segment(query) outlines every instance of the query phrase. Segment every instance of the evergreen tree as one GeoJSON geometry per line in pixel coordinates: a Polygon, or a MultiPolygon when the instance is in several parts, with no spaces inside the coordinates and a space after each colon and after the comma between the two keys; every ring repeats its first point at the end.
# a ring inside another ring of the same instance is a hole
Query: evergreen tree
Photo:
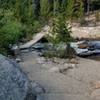
{"type": "Polygon", "coordinates": [[[47,18],[49,16],[50,12],[50,5],[48,0],[40,0],[40,12],[41,16],[44,16],[42,17],[47,18]]]}
{"type": "Polygon", "coordinates": [[[59,11],[59,0],[54,0],[53,4],[54,3],[53,11],[54,15],[55,16],[59,11]]]}
{"type": "Polygon", "coordinates": [[[33,13],[32,14],[33,10],[32,5],[32,0],[28,0],[28,16],[29,20],[31,20],[33,13]]]}
{"type": "Polygon", "coordinates": [[[78,18],[82,18],[84,13],[84,5],[82,0],[80,0],[80,4],[78,16],[80,17],[78,18]]]}
{"type": "Polygon", "coordinates": [[[74,16],[78,18],[82,18],[84,13],[84,7],[83,0],[78,0],[75,2],[74,11],[74,16]]]}
{"type": "Polygon", "coordinates": [[[16,2],[15,7],[16,5],[15,12],[16,16],[18,20],[21,20],[21,15],[20,17],[21,11],[21,0],[16,0],[16,2]]]}
{"type": "Polygon", "coordinates": [[[66,15],[68,19],[71,19],[73,15],[74,7],[75,0],[68,0],[67,3],[66,11],[66,15]]]}

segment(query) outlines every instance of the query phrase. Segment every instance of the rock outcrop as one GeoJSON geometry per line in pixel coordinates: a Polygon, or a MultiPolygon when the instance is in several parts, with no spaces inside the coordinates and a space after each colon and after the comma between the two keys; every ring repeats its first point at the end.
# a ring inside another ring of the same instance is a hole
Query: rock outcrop
{"type": "Polygon", "coordinates": [[[20,66],[14,61],[13,61],[6,57],[2,55],[0,55],[0,100],[35,100],[36,96],[35,95],[32,91],[32,87],[30,82],[27,77],[22,71],[20,68],[20,66]]]}

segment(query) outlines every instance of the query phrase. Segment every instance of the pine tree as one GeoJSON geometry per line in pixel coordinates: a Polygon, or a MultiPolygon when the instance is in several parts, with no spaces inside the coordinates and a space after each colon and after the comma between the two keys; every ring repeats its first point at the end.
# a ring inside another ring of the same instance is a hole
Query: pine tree
{"type": "Polygon", "coordinates": [[[33,10],[32,5],[32,0],[28,0],[28,17],[30,21],[32,17],[32,16],[33,12],[32,14],[33,10]]]}
{"type": "Polygon", "coordinates": [[[59,4],[59,0],[54,0],[53,4],[54,2],[54,4],[53,10],[54,16],[59,12],[59,6],[60,8],[59,4]]]}
{"type": "Polygon", "coordinates": [[[78,16],[80,18],[84,17],[83,16],[84,10],[84,5],[82,0],[80,0],[80,5],[78,13],[79,11],[78,16]]]}
{"type": "Polygon", "coordinates": [[[47,18],[49,16],[50,12],[50,7],[49,0],[40,0],[40,12],[41,16],[44,16],[42,17],[47,18]]]}
{"type": "Polygon", "coordinates": [[[75,2],[74,11],[75,9],[74,13],[75,17],[80,18],[84,17],[83,16],[84,11],[84,7],[83,0],[78,0],[75,2]]]}
{"type": "Polygon", "coordinates": [[[21,0],[16,0],[16,5],[15,3],[16,7],[15,10],[15,14],[18,20],[21,20],[21,15],[20,17],[21,11],[21,0]]]}
{"type": "Polygon", "coordinates": [[[73,15],[74,7],[75,0],[68,0],[67,3],[66,11],[66,15],[68,19],[71,19],[73,15]]]}

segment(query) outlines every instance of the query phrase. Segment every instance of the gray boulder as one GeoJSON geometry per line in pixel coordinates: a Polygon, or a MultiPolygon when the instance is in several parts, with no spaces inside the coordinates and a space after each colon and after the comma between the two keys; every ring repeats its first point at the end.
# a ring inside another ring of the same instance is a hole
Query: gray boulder
{"type": "Polygon", "coordinates": [[[31,92],[32,90],[30,82],[27,77],[22,71],[19,66],[16,62],[11,60],[6,57],[5,57],[2,55],[0,55],[0,100],[35,100],[36,97],[35,94],[34,94],[31,92]]]}

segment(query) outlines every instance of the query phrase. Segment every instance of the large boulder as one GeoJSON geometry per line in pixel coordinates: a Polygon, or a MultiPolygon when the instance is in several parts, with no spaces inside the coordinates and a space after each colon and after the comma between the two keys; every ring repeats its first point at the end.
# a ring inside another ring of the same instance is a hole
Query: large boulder
{"type": "Polygon", "coordinates": [[[0,100],[35,100],[36,97],[35,94],[34,94],[31,92],[32,90],[30,82],[27,77],[22,71],[17,63],[2,55],[0,55],[0,100]]]}

